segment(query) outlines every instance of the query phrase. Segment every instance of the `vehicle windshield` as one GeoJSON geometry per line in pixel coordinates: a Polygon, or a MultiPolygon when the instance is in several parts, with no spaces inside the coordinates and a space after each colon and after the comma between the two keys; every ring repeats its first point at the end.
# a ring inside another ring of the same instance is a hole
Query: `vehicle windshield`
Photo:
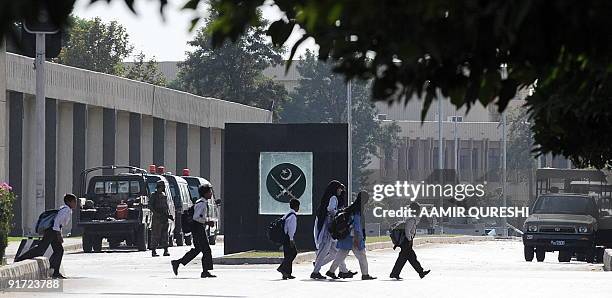
{"type": "Polygon", "coordinates": [[[547,214],[570,214],[589,215],[594,214],[595,207],[592,200],[587,197],[575,196],[542,196],[537,200],[532,213],[547,214]]]}

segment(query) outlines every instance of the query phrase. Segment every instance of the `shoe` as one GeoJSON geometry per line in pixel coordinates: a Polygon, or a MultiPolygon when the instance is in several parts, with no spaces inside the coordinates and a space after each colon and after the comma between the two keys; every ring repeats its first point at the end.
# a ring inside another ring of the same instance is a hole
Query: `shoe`
{"type": "Polygon", "coordinates": [[[286,279],[294,279],[297,277],[290,275],[286,277],[288,278],[286,279]]]}
{"type": "Polygon", "coordinates": [[[337,280],[335,279],[340,279],[340,277],[336,276],[337,275],[333,272],[327,271],[325,275],[331,278],[332,279],[337,280]]]}
{"type": "Polygon", "coordinates": [[[163,256],[170,256],[169,252],[166,250],[165,252],[164,250],[163,256]]]}
{"type": "Polygon", "coordinates": [[[310,277],[311,279],[320,280],[325,280],[326,278],[326,277],[317,272],[318,273],[311,273],[310,277]]]}
{"type": "Polygon", "coordinates": [[[362,278],[360,279],[365,280],[374,280],[378,278],[376,277],[375,277],[368,275],[362,275],[362,278]]]}
{"type": "Polygon", "coordinates": [[[206,272],[202,272],[201,274],[201,278],[214,278],[217,276],[213,275],[207,271],[206,272]]]}
{"type": "Polygon", "coordinates": [[[349,278],[353,278],[354,275],[358,273],[354,272],[348,271],[350,272],[340,272],[338,275],[338,277],[344,279],[349,278]]]}
{"type": "Polygon", "coordinates": [[[153,251],[152,249],[152,255],[151,253],[152,257],[158,257],[159,256],[154,249],[153,251]]]}
{"type": "Polygon", "coordinates": [[[419,275],[421,279],[423,278],[431,272],[431,270],[427,270],[425,271],[424,271],[420,273],[419,274],[419,275]]]}
{"type": "Polygon", "coordinates": [[[66,279],[66,277],[59,273],[54,273],[52,276],[53,279],[66,279]]]}
{"type": "Polygon", "coordinates": [[[178,270],[180,262],[179,260],[172,260],[171,263],[173,271],[176,277],[178,274],[178,270]]]}
{"type": "Polygon", "coordinates": [[[399,275],[391,274],[390,274],[389,278],[390,276],[390,278],[398,280],[402,280],[402,279],[399,275]]]}
{"type": "Polygon", "coordinates": [[[288,279],[289,274],[286,273],[279,268],[275,269],[280,273],[282,274],[282,279],[284,280],[288,279]]]}

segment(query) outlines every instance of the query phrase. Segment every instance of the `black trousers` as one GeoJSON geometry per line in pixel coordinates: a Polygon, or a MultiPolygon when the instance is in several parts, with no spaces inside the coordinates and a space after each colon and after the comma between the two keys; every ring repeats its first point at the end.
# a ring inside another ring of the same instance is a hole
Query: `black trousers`
{"type": "Polygon", "coordinates": [[[50,264],[50,268],[54,269],[55,274],[59,272],[64,251],[62,244],[59,237],[59,232],[55,231],[51,228],[44,231],[42,240],[36,246],[32,247],[27,251],[18,257],[16,261],[19,261],[33,258],[43,256],[50,244],[54,251],[49,260],[50,264]]]}
{"type": "Polygon", "coordinates": [[[292,263],[296,257],[297,255],[297,250],[295,246],[291,244],[289,240],[288,241],[287,239],[283,245],[283,251],[284,257],[282,262],[278,268],[278,270],[279,270],[286,274],[291,275],[292,273],[292,263]]]}
{"type": "Polygon", "coordinates": [[[213,270],[212,253],[209,245],[208,238],[206,235],[204,225],[194,222],[192,229],[192,235],[194,246],[191,250],[186,253],[179,261],[181,264],[186,265],[201,253],[202,253],[202,267],[203,271],[213,270]]]}
{"type": "Polygon", "coordinates": [[[396,261],[391,274],[394,275],[399,275],[407,260],[409,262],[417,273],[422,273],[423,269],[420,263],[418,262],[416,254],[413,248],[413,241],[411,240],[405,239],[400,246],[401,250],[396,261]]]}

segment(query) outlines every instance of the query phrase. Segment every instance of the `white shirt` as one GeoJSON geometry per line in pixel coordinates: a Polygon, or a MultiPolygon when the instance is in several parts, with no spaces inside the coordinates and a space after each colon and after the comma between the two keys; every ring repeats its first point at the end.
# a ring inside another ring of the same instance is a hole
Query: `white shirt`
{"type": "Polygon", "coordinates": [[[72,209],[67,205],[63,205],[63,206],[59,208],[58,212],[54,220],[53,230],[60,232],[62,231],[62,227],[67,226],[70,221],[72,217],[72,209]]]}
{"type": "Polygon", "coordinates": [[[206,224],[208,220],[207,215],[208,215],[207,206],[207,200],[201,197],[196,202],[194,206],[194,209],[193,220],[202,224],[206,224]]]}
{"type": "Polygon", "coordinates": [[[333,219],[333,218],[336,214],[338,205],[338,199],[336,196],[332,196],[331,198],[330,196],[330,200],[327,207],[328,215],[329,216],[333,219]]]}
{"type": "Polygon", "coordinates": [[[408,240],[413,240],[416,234],[416,229],[418,224],[420,220],[420,217],[407,217],[405,223],[405,235],[408,240]]]}
{"type": "Polygon", "coordinates": [[[285,214],[283,218],[285,221],[284,228],[284,232],[288,235],[290,240],[293,241],[297,226],[297,215],[294,210],[292,210],[285,214]],[[289,215],[293,213],[295,215],[289,216],[289,215]]]}

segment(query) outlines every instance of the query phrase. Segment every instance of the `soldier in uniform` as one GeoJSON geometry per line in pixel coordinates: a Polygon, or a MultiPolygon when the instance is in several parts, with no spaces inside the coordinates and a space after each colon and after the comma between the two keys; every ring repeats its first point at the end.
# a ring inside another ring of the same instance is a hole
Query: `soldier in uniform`
{"type": "Polygon", "coordinates": [[[169,237],[168,232],[169,226],[168,219],[173,220],[173,216],[169,214],[169,207],[167,201],[167,196],[165,192],[165,183],[161,180],[156,183],[156,191],[150,195],[150,208],[153,213],[152,222],[152,231],[150,248],[152,252],[152,257],[156,257],[159,256],[155,250],[159,247],[164,249],[163,256],[169,256],[168,247],[168,241],[169,237]]]}

